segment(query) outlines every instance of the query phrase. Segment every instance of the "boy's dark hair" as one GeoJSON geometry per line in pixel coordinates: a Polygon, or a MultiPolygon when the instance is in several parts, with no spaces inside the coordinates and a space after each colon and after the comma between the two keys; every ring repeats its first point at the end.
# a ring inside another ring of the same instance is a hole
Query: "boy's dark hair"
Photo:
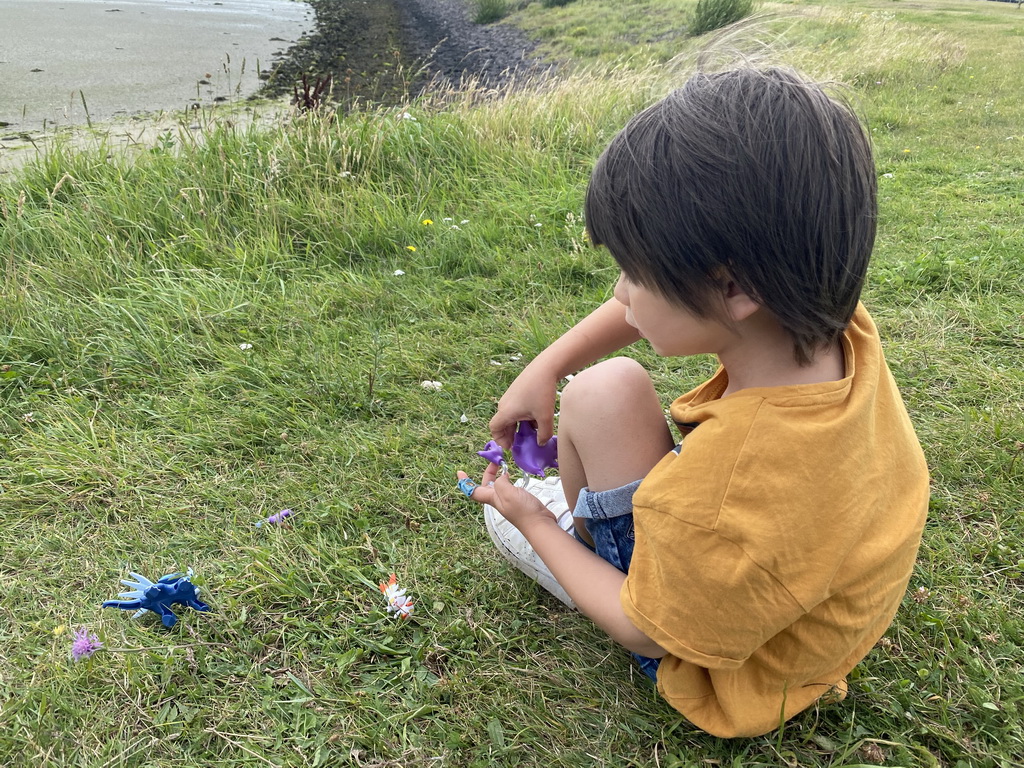
{"type": "Polygon", "coordinates": [[[682,88],[635,116],[608,146],[593,170],[585,201],[586,224],[593,244],[606,246],[629,280],[657,292],[703,318],[722,316],[715,292],[726,270],[742,289],[773,314],[792,337],[798,363],[809,364],[816,350],[836,340],[847,326],[860,295],[876,231],[876,177],[869,140],[854,112],[790,70],[749,68],[714,74],[696,74],[682,88]]]}

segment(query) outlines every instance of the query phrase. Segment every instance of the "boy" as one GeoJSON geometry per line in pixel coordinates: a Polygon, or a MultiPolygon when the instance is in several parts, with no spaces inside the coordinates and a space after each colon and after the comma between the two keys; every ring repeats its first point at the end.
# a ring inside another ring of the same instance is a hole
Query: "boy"
{"type": "Polygon", "coordinates": [[[508,449],[517,421],[535,421],[541,443],[552,435],[556,385],[562,377],[644,337],[660,356],[717,355],[721,367],[711,379],[673,402],[670,413],[683,442],[675,445],[651,380],[639,364],[628,358],[607,359],[575,377],[561,397],[558,446],[561,487],[575,520],[559,523],[551,480],[517,488],[491,463],[478,488],[460,471],[460,488],[484,506],[489,529],[503,555],[593,620],[634,655],[666,700],[697,726],[720,737],[763,735],[828,693],[845,696],[845,677],[886,631],[906,591],[929,503],[925,459],[881,351],[877,330],[859,299],[876,229],[875,173],[868,139],[852,111],[791,71],[744,69],[694,76],[679,90],[633,118],[598,160],[586,195],[585,214],[591,241],[607,248],[622,270],[612,298],[551,345],[527,366],[501,399],[490,426],[494,438],[508,449]]]}

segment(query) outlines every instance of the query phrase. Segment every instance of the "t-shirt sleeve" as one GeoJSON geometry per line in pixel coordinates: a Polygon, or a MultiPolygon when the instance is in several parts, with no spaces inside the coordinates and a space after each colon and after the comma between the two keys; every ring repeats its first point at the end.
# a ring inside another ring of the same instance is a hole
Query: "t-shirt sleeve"
{"type": "Polygon", "coordinates": [[[630,568],[620,594],[624,611],[636,627],[674,656],[702,667],[724,669],[738,667],[770,638],[796,621],[805,611],[784,586],[747,556],[742,548],[713,529],[692,525],[652,509],[635,514],[635,546],[630,568]]]}

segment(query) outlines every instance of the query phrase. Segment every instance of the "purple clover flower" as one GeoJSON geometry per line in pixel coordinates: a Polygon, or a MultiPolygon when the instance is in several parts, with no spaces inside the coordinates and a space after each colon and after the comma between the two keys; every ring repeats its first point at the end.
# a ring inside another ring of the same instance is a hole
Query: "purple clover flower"
{"type": "Polygon", "coordinates": [[[73,639],[71,654],[74,661],[78,662],[91,657],[96,651],[103,647],[103,644],[95,633],[91,633],[84,627],[80,627],[75,633],[73,639]]]}

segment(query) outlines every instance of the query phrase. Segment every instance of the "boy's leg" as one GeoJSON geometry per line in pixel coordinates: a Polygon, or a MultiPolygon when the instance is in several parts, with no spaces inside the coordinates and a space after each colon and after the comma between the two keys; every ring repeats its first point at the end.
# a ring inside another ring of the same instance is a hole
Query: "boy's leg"
{"type": "MultiPolygon", "coordinates": [[[[516,482],[542,501],[555,515],[563,529],[570,530],[570,519],[580,538],[594,546],[584,518],[571,517],[582,487],[597,491],[615,490],[641,479],[673,448],[673,441],[653,385],[642,366],[629,358],[616,358],[598,364],[576,376],[562,393],[558,432],[559,476],[542,479],[523,477],[516,482]]],[[[503,556],[568,606],[576,606],[523,536],[491,506],[485,504],[484,515],[489,534],[503,556]]],[[[628,566],[628,556],[620,552],[618,556],[620,570],[628,566]]],[[[608,554],[597,553],[612,562],[608,554]]]]}
{"type": "MultiPolygon", "coordinates": [[[[593,491],[613,490],[642,478],[675,446],[662,408],[649,376],[640,364],[630,358],[620,357],[602,362],[580,373],[564,388],[561,399],[558,432],[558,452],[559,472],[569,509],[574,509],[580,490],[585,487],[593,491]]],[[[593,544],[584,519],[575,518],[576,530],[583,539],[593,544]]]]}

